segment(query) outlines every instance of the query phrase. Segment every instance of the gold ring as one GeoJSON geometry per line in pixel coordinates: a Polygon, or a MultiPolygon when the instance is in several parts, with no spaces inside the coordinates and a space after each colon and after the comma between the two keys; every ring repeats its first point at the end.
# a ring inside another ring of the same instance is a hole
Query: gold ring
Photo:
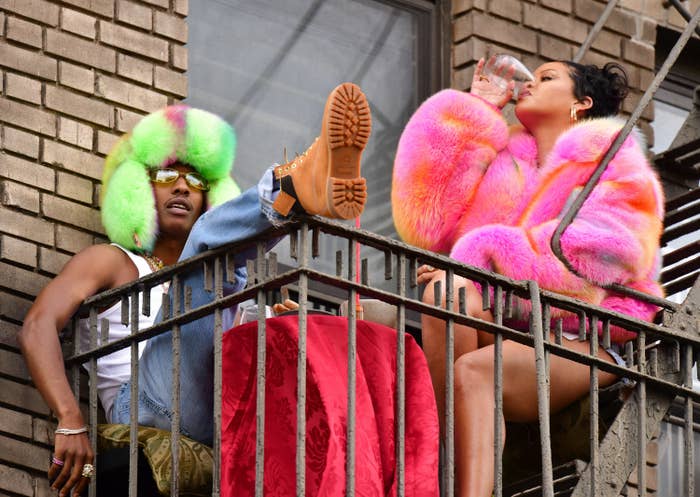
{"type": "Polygon", "coordinates": [[[84,478],[90,478],[94,475],[95,471],[95,469],[94,465],[88,463],[83,465],[81,476],[84,478]]]}

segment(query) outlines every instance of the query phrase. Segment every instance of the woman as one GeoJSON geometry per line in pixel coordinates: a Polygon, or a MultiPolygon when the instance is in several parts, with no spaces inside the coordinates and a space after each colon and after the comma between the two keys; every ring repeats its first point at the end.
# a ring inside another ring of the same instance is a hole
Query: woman
{"type": "MultiPolygon", "coordinates": [[[[522,126],[508,127],[500,110],[511,99],[513,86],[503,91],[482,75],[483,58],[476,67],[470,94],[447,89],[430,98],[414,114],[401,137],[395,162],[392,201],[397,230],[405,241],[427,249],[450,254],[454,259],[516,279],[535,280],[541,287],[649,321],[657,311],[652,305],[611,293],[603,285],[616,282],[658,296],[663,295],[657,280],[659,238],[662,230],[663,198],[659,182],[646,160],[643,141],[637,133],[627,138],[562,239],[563,252],[581,277],[574,275],[555,257],[550,246],[551,237],[570,201],[577,195],[624,124],[615,117],[627,92],[627,79],[622,67],[610,63],[601,68],[562,61],[545,63],[535,71],[535,78],[520,94],[514,111],[522,126]]],[[[493,335],[464,326],[455,326],[455,440],[457,485],[461,496],[491,496],[493,481],[494,402],[493,335]]],[[[505,420],[526,422],[537,419],[535,365],[533,349],[508,340],[503,344],[503,413],[505,420]]],[[[550,356],[551,409],[554,413],[585,394],[589,388],[589,371],[586,366],[550,356]]],[[[445,345],[445,322],[425,315],[422,321],[423,342],[441,415],[444,409],[445,345]]],[[[466,289],[469,314],[493,322],[492,312],[482,310],[481,292],[471,281],[457,277],[454,286],[466,289]]],[[[418,282],[427,284],[422,300],[433,304],[435,282],[444,280],[444,273],[423,265],[418,272],[418,282]]],[[[618,329],[612,333],[613,349],[599,351],[599,356],[611,362],[619,359],[614,349],[634,335],[618,329]]],[[[512,321],[527,324],[529,310],[526,302],[517,302],[512,321]]],[[[565,339],[565,347],[587,354],[589,343],[565,339]]],[[[576,319],[559,313],[568,332],[578,329],[576,319]]],[[[613,383],[616,376],[603,372],[598,375],[601,387],[613,383]]]]}

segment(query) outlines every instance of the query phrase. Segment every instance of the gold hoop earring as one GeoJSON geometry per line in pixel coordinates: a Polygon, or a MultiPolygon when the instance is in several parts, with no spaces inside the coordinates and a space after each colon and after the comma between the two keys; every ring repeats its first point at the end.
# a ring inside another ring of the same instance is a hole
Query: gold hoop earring
{"type": "Polygon", "coordinates": [[[570,108],[570,121],[572,124],[577,122],[578,118],[577,113],[577,111],[574,104],[572,104],[570,108]]]}

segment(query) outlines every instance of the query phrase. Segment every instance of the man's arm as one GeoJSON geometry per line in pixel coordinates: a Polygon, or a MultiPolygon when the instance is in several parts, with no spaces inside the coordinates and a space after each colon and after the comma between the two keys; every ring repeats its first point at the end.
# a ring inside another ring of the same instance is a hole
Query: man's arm
{"type": "MultiPolygon", "coordinates": [[[[138,278],[138,271],[126,254],[117,248],[109,245],[95,245],[84,250],[72,258],[57,277],[42,290],[27,314],[17,338],[35,385],[48,405],[58,418],[59,426],[63,428],[79,428],[85,425],[78,403],[70,387],[66,374],[58,334],[85,299],[103,290],[110,289],[138,278]]],[[[66,462],[54,485],[56,489],[62,487],[66,492],[81,480],[80,475],[83,464],[91,462],[93,457],[87,435],[56,435],[54,456],[66,462]]],[[[62,468],[56,468],[55,474],[62,468]]]]}

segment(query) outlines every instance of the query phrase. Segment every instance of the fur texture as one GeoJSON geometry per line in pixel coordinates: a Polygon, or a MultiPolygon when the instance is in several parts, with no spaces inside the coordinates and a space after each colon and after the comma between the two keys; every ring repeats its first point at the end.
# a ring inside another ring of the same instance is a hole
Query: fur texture
{"type": "Polygon", "coordinates": [[[178,161],[191,166],[209,181],[210,189],[206,195],[208,207],[218,205],[239,194],[240,190],[230,175],[234,160],[236,141],[234,132],[230,125],[214,114],[182,105],[174,105],[153,113],[143,118],[134,128],[132,132],[123,136],[115,145],[105,161],[101,202],[102,221],[110,240],[132,251],[152,251],[157,235],[157,219],[154,197],[147,170],[166,167],[178,161]]]}
{"type": "MultiPolygon", "coordinates": [[[[542,288],[567,295],[645,320],[651,320],[658,309],[635,300],[614,295],[598,285],[612,283],[621,283],[655,295],[663,295],[657,282],[659,263],[658,255],[663,215],[663,194],[657,178],[646,159],[640,137],[636,134],[628,138],[607,168],[600,181],[562,237],[562,249],[584,279],[574,276],[554,255],[550,246],[551,237],[562,215],[590,176],[623,124],[619,119],[603,118],[581,121],[560,136],[545,163],[538,166],[535,139],[520,127],[509,130],[499,111],[479,98],[467,93],[445,90],[427,100],[410,120],[400,140],[394,170],[392,200],[395,224],[400,235],[406,242],[428,249],[447,253],[461,262],[491,270],[515,279],[534,279],[542,288]]],[[[632,338],[632,334],[614,329],[611,337],[616,343],[632,338]]],[[[527,320],[528,306],[519,306],[517,319],[527,320]]]]}

